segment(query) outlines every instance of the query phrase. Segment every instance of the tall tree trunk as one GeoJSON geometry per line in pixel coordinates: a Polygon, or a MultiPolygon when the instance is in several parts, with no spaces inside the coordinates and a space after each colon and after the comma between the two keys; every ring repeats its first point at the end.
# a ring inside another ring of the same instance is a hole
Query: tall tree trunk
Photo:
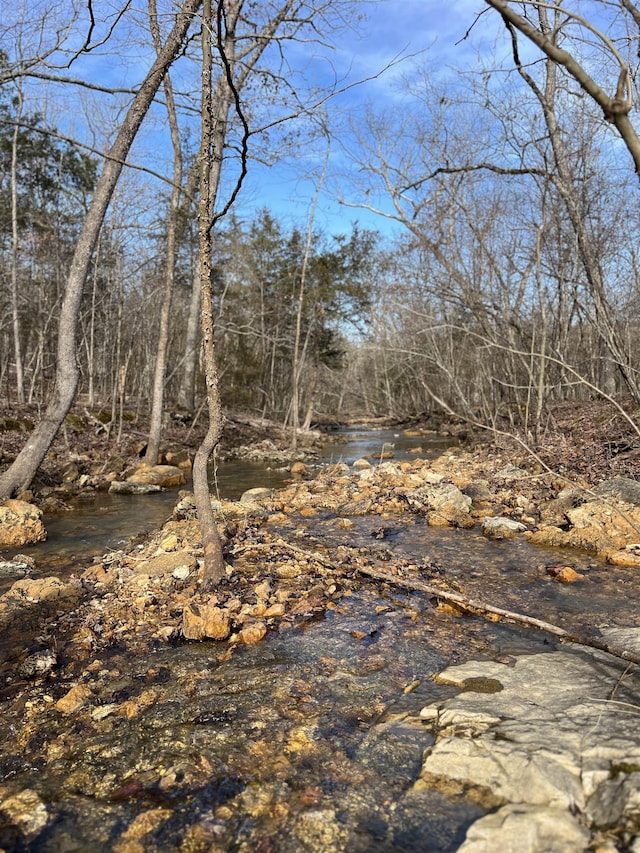
{"type": "MultiPolygon", "coordinates": [[[[169,123],[174,160],[173,180],[166,235],[164,285],[158,332],[158,340],[155,363],[149,436],[144,460],[147,465],[157,465],[159,456],[164,402],[164,387],[169,344],[170,320],[174,289],[177,248],[177,234],[181,195],[182,173],[182,153],[176,109],[169,73],[167,72],[164,81],[167,114],[169,123]]],[[[150,24],[157,56],[160,56],[162,48],[158,24],[156,4],[155,0],[149,0],[150,24]]]]}
{"type": "Polygon", "coordinates": [[[20,326],[18,306],[18,277],[19,255],[18,204],[17,182],[18,178],[18,148],[19,126],[21,120],[23,104],[22,88],[18,87],[16,121],[12,139],[11,162],[11,211],[12,229],[11,274],[11,297],[12,323],[16,380],[17,401],[20,405],[25,402],[23,370],[23,364],[20,337],[20,326]]]}
{"type": "Polygon", "coordinates": [[[76,357],[76,334],[80,304],[93,253],[106,212],[130,148],[167,70],[181,49],[192,21],[201,4],[201,0],[185,0],[176,17],[176,22],[160,54],[156,59],[133,100],[120,127],[114,143],[108,153],[77,243],[70,269],[59,319],[56,378],[52,397],[42,418],[30,436],[26,445],[9,468],[0,477],[0,497],[6,497],[29,487],[74,400],[79,376],[79,370],[76,357]]]}
{"type": "MultiPolygon", "coordinates": [[[[221,438],[223,421],[219,391],[219,377],[215,352],[213,296],[211,279],[212,265],[212,236],[213,214],[220,178],[226,130],[232,94],[226,74],[222,73],[216,88],[216,103],[214,108],[212,93],[212,36],[219,30],[212,18],[210,0],[204,0],[202,38],[203,55],[202,66],[202,131],[199,155],[200,163],[200,196],[198,208],[199,264],[202,345],[209,420],[207,432],[195,455],[193,469],[194,498],[202,537],[204,554],[202,580],[205,589],[214,587],[226,577],[222,545],[211,504],[208,479],[208,463],[221,438]]],[[[232,69],[235,44],[234,30],[237,11],[244,0],[239,0],[234,6],[235,18],[228,9],[227,30],[224,46],[218,45],[225,54],[228,69],[232,69]]]]}

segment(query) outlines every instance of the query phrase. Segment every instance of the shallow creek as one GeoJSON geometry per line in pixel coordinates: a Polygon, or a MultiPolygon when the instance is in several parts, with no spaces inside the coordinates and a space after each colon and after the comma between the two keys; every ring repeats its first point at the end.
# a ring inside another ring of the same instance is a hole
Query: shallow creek
{"type": "MultiPolygon", "coordinates": [[[[24,692],[31,705],[12,704],[1,733],[0,786],[36,791],[50,815],[45,830],[27,842],[7,828],[0,832],[0,846],[7,850],[136,853],[151,851],[278,853],[347,851],[351,853],[412,853],[456,850],[481,809],[467,800],[412,788],[432,736],[418,716],[423,705],[458,692],[431,679],[448,664],[553,650],[547,635],[477,618],[455,616],[435,608],[428,598],[369,582],[346,588],[335,609],[301,626],[281,629],[256,646],[238,648],[228,660],[220,660],[215,642],[162,644],[145,657],[132,654],[125,639],[102,653],[86,669],[103,708],[152,691],[157,701],[132,718],[99,710],[66,717],[47,707],[46,683],[38,696],[24,692]],[[39,703],[41,709],[26,726],[23,716],[39,703]]],[[[521,541],[489,542],[476,531],[430,529],[420,518],[403,524],[385,521],[384,539],[376,543],[380,518],[358,517],[352,530],[339,530],[327,518],[295,518],[297,543],[301,547],[378,544],[382,558],[407,557],[436,565],[453,587],[502,607],[520,610],[567,627],[637,624],[639,598],[632,570],[609,567],[579,554],[532,548],[521,541]],[[567,560],[587,576],[580,584],[565,586],[547,577],[544,566],[567,560]]],[[[126,529],[116,510],[101,510],[91,522],[84,515],[60,520],[75,524],[80,542],[89,539],[88,526],[108,519],[110,536],[125,538],[136,530],[126,529]]],[[[138,513],[138,527],[161,524],[170,514],[174,495],[153,522],[138,513]]],[[[348,461],[365,454],[346,445],[330,454],[348,461]]],[[[121,499],[152,506],[159,496],[121,499]]],[[[74,542],[59,561],[84,550],[74,542]]],[[[394,439],[377,434],[376,445],[394,439]]],[[[6,693],[18,686],[5,681],[6,693]]],[[[253,475],[250,486],[263,484],[253,475]]]]}

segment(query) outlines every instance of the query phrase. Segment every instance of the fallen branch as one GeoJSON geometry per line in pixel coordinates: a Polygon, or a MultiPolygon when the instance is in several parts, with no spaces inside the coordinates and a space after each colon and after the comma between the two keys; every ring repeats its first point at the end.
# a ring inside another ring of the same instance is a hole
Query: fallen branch
{"type": "Polygon", "coordinates": [[[369,567],[360,566],[357,570],[360,574],[394,585],[421,592],[455,605],[462,610],[475,615],[492,615],[511,622],[544,631],[557,637],[563,642],[572,643],[600,650],[631,663],[640,664],[640,653],[628,650],[608,643],[597,637],[585,637],[577,635],[551,623],[522,614],[493,606],[477,600],[466,597],[458,593],[447,591],[420,581],[405,577],[392,575],[369,567]]]}

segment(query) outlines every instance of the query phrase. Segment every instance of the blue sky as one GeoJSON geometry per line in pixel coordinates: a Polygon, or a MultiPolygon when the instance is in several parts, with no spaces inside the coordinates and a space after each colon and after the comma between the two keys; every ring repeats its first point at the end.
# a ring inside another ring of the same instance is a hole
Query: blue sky
{"type": "MultiPolygon", "coordinates": [[[[359,25],[357,33],[346,31],[339,35],[334,49],[327,55],[319,49],[314,59],[320,76],[330,65],[350,82],[365,81],[336,98],[327,108],[331,112],[355,113],[370,104],[377,109],[394,102],[402,95],[402,80],[416,64],[426,64],[442,73],[447,66],[471,67],[476,63],[478,45],[483,43],[482,24],[475,29],[473,39],[461,41],[484,4],[478,0],[461,0],[451,3],[442,3],[435,0],[377,0],[362,6],[367,18],[359,25]]],[[[307,222],[316,183],[304,177],[303,158],[283,162],[273,169],[254,168],[248,179],[243,204],[260,206],[261,201],[278,215],[303,224],[307,222]]],[[[389,221],[365,210],[342,206],[335,196],[334,181],[341,157],[340,146],[334,142],[331,151],[329,173],[314,217],[319,226],[331,232],[348,231],[355,220],[363,227],[379,230],[391,235],[398,231],[389,221]]],[[[323,151],[306,157],[310,166],[320,170],[323,151]]],[[[357,197],[351,196],[348,200],[357,204],[357,197]]]]}
{"type": "MultiPolygon", "coordinates": [[[[286,46],[292,65],[301,68],[308,82],[326,83],[334,73],[342,85],[366,80],[325,105],[332,126],[346,127],[345,116],[352,117],[369,102],[377,108],[396,102],[402,95],[402,79],[416,63],[426,63],[441,74],[447,66],[473,67],[479,50],[492,49],[483,32],[485,19],[474,29],[472,39],[460,42],[480,11],[488,7],[480,0],[455,0],[446,4],[435,0],[371,0],[360,5],[363,18],[354,29],[346,29],[332,37],[333,49],[311,44],[286,46]],[[394,66],[381,73],[386,66],[395,62],[394,66]]],[[[244,217],[265,206],[286,223],[306,227],[317,182],[308,175],[319,171],[324,152],[301,145],[295,156],[283,158],[270,168],[253,163],[235,211],[244,217]]],[[[47,107],[50,121],[62,129],[102,145],[104,124],[115,127],[120,116],[117,99],[101,96],[94,103],[90,95],[77,89],[49,89],[38,83],[37,96],[47,107]]],[[[142,79],[148,67],[149,53],[133,40],[124,41],[116,51],[111,43],[75,64],[72,72],[111,86],[135,85],[142,79]]],[[[340,206],[336,197],[336,173],[341,170],[343,157],[338,142],[333,142],[327,179],[317,204],[316,227],[335,233],[348,231],[356,219],[364,227],[390,232],[389,222],[366,211],[340,206]]],[[[165,118],[159,108],[144,124],[137,146],[137,160],[170,174],[165,118]]],[[[117,0],[102,0],[100,15],[119,8],[117,0]]],[[[48,0],[34,0],[30,10],[37,20],[37,8],[48,0]]],[[[141,26],[147,25],[143,3],[138,13],[141,26]]],[[[25,40],[38,37],[25,28],[25,40]]],[[[348,201],[358,203],[353,195],[348,201]]]]}

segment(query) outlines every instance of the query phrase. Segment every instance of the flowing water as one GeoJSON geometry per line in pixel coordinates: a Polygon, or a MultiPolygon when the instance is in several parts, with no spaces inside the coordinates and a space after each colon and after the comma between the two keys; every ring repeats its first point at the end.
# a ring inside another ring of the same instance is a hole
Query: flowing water
{"type": "MultiPolygon", "coordinates": [[[[451,663],[551,650],[546,635],[503,624],[448,614],[434,608],[428,597],[369,583],[346,590],[336,608],[302,626],[279,630],[257,646],[239,648],[228,660],[219,660],[215,643],[159,644],[153,653],[136,657],[124,641],[102,653],[91,668],[92,688],[104,707],[154,691],[158,701],[133,718],[101,712],[67,717],[44,710],[48,724],[22,735],[0,760],[3,784],[37,790],[50,815],[46,828],[30,842],[0,831],[0,846],[7,850],[138,853],[152,851],[267,853],[374,853],[418,853],[457,850],[468,826],[483,811],[467,800],[413,787],[432,734],[420,723],[419,710],[426,704],[453,694],[453,688],[436,684],[431,676],[451,663]],[[31,752],[49,756],[47,762],[29,760],[31,752]]],[[[632,570],[612,568],[578,554],[531,547],[522,541],[492,542],[473,531],[433,529],[418,518],[387,527],[380,548],[439,568],[450,585],[462,584],[465,593],[509,608],[516,600],[544,619],[604,625],[633,624],[640,607],[632,570]],[[581,585],[563,586],[546,577],[545,565],[568,560],[586,576],[581,585]],[[611,607],[622,598],[625,609],[611,607]]],[[[159,526],[170,514],[176,494],[139,497],[101,495],[84,502],[82,512],[62,516],[52,537],[59,562],[117,547],[133,533],[159,526]]],[[[323,516],[300,520],[299,546],[372,545],[380,520],[370,516],[355,518],[353,530],[339,530],[323,516]]],[[[326,449],[327,459],[351,461],[362,455],[378,456],[393,443],[397,459],[425,439],[408,440],[392,433],[352,430],[348,441],[326,449]]],[[[219,470],[219,490],[224,497],[236,497],[246,488],[286,481],[287,473],[237,467],[219,470]]],[[[19,725],[7,716],[5,726],[19,725]]]]}

